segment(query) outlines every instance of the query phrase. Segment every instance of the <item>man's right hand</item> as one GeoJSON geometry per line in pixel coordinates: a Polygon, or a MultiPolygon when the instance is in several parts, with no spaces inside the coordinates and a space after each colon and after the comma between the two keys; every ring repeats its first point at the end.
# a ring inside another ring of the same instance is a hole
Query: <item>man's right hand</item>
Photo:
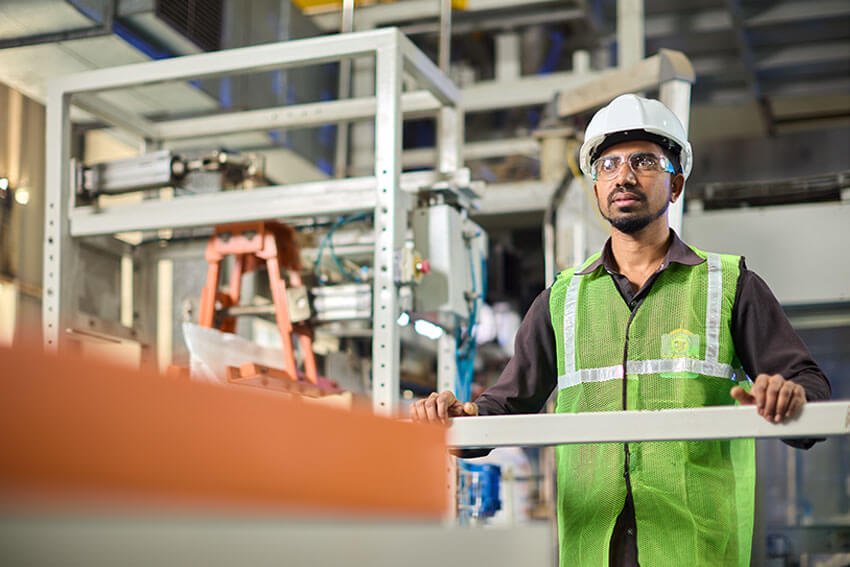
{"type": "Polygon", "coordinates": [[[461,403],[450,390],[439,393],[433,392],[427,398],[416,401],[410,407],[409,415],[412,421],[418,422],[447,423],[449,417],[478,416],[478,406],[473,402],[461,403]]]}

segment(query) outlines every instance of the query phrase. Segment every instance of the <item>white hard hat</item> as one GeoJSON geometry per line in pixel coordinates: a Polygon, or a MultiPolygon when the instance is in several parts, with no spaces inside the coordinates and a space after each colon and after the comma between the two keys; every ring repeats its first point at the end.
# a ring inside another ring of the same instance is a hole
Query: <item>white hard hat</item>
{"type": "Polygon", "coordinates": [[[683,176],[687,179],[691,171],[693,160],[692,149],[682,124],[672,111],[659,101],[640,97],[632,94],[626,94],[617,97],[593,116],[585,132],[585,139],[580,150],[580,166],[585,175],[592,176],[591,165],[601,151],[614,144],[630,140],[648,140],[658,144],[675,155],[678,159],[683,176]]]}

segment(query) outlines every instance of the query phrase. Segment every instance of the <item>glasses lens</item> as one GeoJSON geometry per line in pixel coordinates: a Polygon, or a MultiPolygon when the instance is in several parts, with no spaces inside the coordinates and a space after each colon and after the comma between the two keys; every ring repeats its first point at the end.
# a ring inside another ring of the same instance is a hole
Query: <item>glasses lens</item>
{"type": "Polygon", "coordinates": [[[621,158],[618,156],[607,156],[599,159],[596,163],[596,171],[599,176],[605,177],[609,177],[615,174],[619,169],[622,162],[621,158]]]}
{"type": "Polygon", "coordinates": [[[652,172],[661,170],[658,157],[650,153],[636,153],[629,156],[629,162],[632,169],[636,172],[652,172]]]}

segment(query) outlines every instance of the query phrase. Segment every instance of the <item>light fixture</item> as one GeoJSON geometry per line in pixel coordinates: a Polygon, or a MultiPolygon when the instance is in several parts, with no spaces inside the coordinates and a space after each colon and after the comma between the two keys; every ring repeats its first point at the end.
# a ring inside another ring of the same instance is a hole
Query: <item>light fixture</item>
{"type": "Polygon", "coordinates": [[[27,205],[30,200],[30,193],[27,187],[19,187],[14,193],[14,197],[17,203],[21,205],[27,205]]]}
{"type": "Polygon", "coordinates": [[[8,189],[9,187],[9,182],[8,178],[2,177],[0,177],[0,191],[4,191],[8,189]]]}
{"type": "Polygon", "coordinates": [[[397,320],[397,324],[402,327],[404,327],[408,325],[410,321],[410,317],[408,313],[404,312],[402,312],[398,318],[397,320]]]}
{"type": "Polygon", "coordinates": [[[417,319],[414,324],[414,330],[418,333],[432,340],[437,340],[442,336],[443,330],[441,327],[423,319],[417,319]]]}

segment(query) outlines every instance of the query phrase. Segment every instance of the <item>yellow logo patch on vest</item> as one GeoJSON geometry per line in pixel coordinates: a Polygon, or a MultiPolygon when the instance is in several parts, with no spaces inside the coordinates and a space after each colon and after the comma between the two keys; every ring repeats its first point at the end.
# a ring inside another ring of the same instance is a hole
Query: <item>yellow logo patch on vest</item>
{"type": "MultiPolygon", "coordinates": [[[[661,336],[661,356],[666,359],[679,358],[691,358],[695,359],[699,358],[700,336],[685,329],[679,328],[661,336]]],[[[696,378],[698,374],[690,372],[659,373],[661,376],[669,378],[696,378]]]]}
{"type": "Polygon", "coordinates": [[[699,350],[700,336],[682,328],[671,331],[670,333],[662,335],[661,340],[661,354],[663,358],[699,358],[699,350]]]}

